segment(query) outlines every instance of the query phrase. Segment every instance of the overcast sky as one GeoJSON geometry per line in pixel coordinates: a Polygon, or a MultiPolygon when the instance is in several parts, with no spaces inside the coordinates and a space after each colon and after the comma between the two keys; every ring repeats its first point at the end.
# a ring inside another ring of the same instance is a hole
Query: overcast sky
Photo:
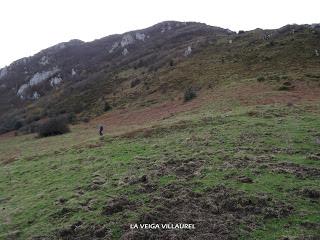
{"type": "Polygon", "coordinates": [[[18,59],[32,55],[43,49],[55,44],[72,39],[78,39],[89,41],[116,33],[122,33],[126,31],[144,28],[165,20],[190,21],[195,21],[230,29],[235,31],[242,30],[249,30],[257,28],[277,28],[287,24],[320,23],[320,0],[306,0],[302,1],[292,0],[222,0],[218,1],[214,0],[114,0],[110,1],[106,0],[0,0],[0,68],[18,59]]]}

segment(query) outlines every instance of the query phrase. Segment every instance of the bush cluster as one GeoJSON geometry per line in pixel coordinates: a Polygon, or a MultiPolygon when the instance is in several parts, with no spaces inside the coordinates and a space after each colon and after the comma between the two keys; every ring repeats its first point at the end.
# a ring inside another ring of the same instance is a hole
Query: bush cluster
{"type": "Polygon", "coordinates": [[[259,76],[258,78],[257,76],[257,81],[260,82],[262,82],[266,80],[265,77],[261,76],[259,76]]]}
{"type": "Polygon", "coordinates": [[[69,127],[65,118],[57,117],[56,118],[52,118],[46,121],[45,123],[41,124],[38,130],[38,133],[39,137],[46,137],[50,136],[59,135],[69,132],[71,132],[70,131],[69,127]]]}
{"type": "Polygon", "coordinates": [[[197,96],[195,90],[191,87],[187,89],[184,94],[184,100],[185,102],[189,101],[193,99],[197,96]]]}
{"type": "Polygon", "coordinates": [[[103,110],[106,112],[111,110],[112,108],[112,107],[108,102],[104,102],[103,110]]]}

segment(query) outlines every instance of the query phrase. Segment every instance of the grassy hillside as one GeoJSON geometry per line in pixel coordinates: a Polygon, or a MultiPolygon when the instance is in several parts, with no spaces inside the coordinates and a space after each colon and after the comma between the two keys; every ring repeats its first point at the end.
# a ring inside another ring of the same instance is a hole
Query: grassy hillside
{"type": "Polygon", "coordinates": [[[271,30],[264,30],[258,29],[238,34],[227,30],[196,23],[189,23],[165,22],[149,28],[120,35],[114,35],[88,43],[70,41],[64,49],[57,46],[45,50],[29,59],[12,64],[6,77],[1,79],[0,96],[0,129],[1,133],[16,130],[25,133],[34,132],[42,120],[46,118],[61,115],[68,115],[79,121],[86,121],[104,113],[104,107],[107,102],[113,109],[131,109],[182,99],[185,90],[191,87],[197,91],[206,91],[223,85],[245,80],[250,82],[265,81],[276,89],[293,89],[296,83],[303,82],[318,87],[320,76],[319,68],[320,34],[319,28],[308,25],[289,25],[279,29],[271,30]],[[31,77],[50,69],[59,72],[26,90],[22,96],[17,96],[17,92],[31,77]],[[132,37],[141,32],[147,35],[145,41],[135,39],[133,43],[123,47],[119,46],[115,52],[108,52],[114,44],[126,39],[128,34],[132,37]],[[61,84],[54,87],[50,85],[50,80],[62,78],[61,84]],[[48,58],[50,63],[44,66],[40,64],[42,57],[48,58]],[[162,32],[164,26],[167,30],[168,24],[172,25],[173,29],[162,32]],[[40,93],[40,98],[32,99],[34,93],[40,93]],[[124,56],[122,52],[125,47],[130,53],[124,56]],[[191,52],[186,55],[185,51],[190,48],[191,52]],[[24,69],[29,69],[27,74],[24,69]],[[76,75],[71,74],[76,70],[76,75]]]}
{"type": "MultiPolygon", "coordinates": [[[[72,132],[61,136],[40,139],[32,135],[15,136],[8,134],[0,136],[1,165],[0,172],[0,239],[170,239],[278,239],[320,239],[319,225],[320,169],[320,92],[317,81],[308,80],[308,76],[298,75],[304,79],[293,81],[295,88],[288,91],[278,91],[283,79],[268,80],[272,75],[263,75],[267,81],[257,82],[258,71],[254,76],[234,79],[198,92],[198,97],[190,102],[184,103],[176,97],[166,103],[144,107],[134,106],[129,111],[119,110],[108,113],[87,123],[73,126],[72,132]],[[195,223],[195,230],[129,230],[130,223],[195,223]],[[107,135],[99,139],[96,128],[99,123],[106,124],[107,135]]],[[[285,75],[296,77],[298,73],[287,71],[285,75]]],[[[199,83],[204,79],[199,71],[199,83]]]]}

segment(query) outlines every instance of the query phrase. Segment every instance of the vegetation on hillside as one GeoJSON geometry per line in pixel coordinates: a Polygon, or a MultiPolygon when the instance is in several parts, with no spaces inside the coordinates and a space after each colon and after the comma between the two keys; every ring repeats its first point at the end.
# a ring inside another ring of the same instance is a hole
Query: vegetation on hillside
{"type": "Polygon", "coordinates": [[[200,239],[205,237],[227,239],[233,238],[244,239],[318,238],[320,234],[318,226],[320,221],[319,217],[320,177],[319,152],[320,124],[319,120],[320,108],[318,101],[287,106],[283,104],[267,105],[237,106],[231,99],[211,102],[197,111],[178,115],[171,119],[159,122],[151,128],[147,127],[133,132],[98,139],[96,132],[91,132],[84,128],[75,129],[71,134],[44,139],[29,138],[26,142],[25,136],[3,139],[0,143],[1,150],[4,156],[20,144],[24,144],[24,158],[3,158],[0,171],[1,207],[1,221],[0,236],[6,238],[23,239],[40,236],[45,239],[87,239],[91,238],[106,239],[130,239],[151,238],[162,239],[175,234],[182,238],[196,237],[200,239]],[[197,229],[190,231],[129,231],[129,223],[178,222],[194,223],[197,229]],[[43,151],[33,152],[34,146],[46,145],[43,151]],[[87,140],[80,143],[79,133],[85,134],[87,140]],[[76,143],[70,140],[73,133],[76,143]]]}
{"type": "MultiPolygon", "coordinates": [[[[81,52],[84,42],[72,42],[67,52],[58,52],[53,48],[48,50],[64,57],[71,53],[95,57],[80,61],[86,68],[71,82],[67,82],[60,88],[47,92],[36,101],[9,101],[10,105],[0,105],[0,132],[7,132],[0,137],[0,239],[240,239],[320,239],[320,209],[320,86],[319,57],[314,54],[314,49],[319,49],[319,31],[308,26],[293,25],[275,30],[254,30],[237,34],[215,28],[214,34],[201,24],[188,24],[165,38],[158,39],[143,48],[130,48],[132,56],[115,64],[100,56],[100,50],[120,37],[116,35],[90,44],[99,48],[87,48],[81,52]],[[195,230],[130,230],[130,223],[195,223],[195,230]],[[99,137],[97,128],[104,125],[105,136],[99,137]],[[184,54],[185,48],[192,44],[191,55],[184,54]]],[[[8,97],[7,92],[0,89],[0,98],[8,97]]],[[[159,31],[157,25],[147,31],[159,31]]],[[[63,58],[67,64],[75,59],[63,58]]]]}
{"type": "MultiPolygon", "coordinates": [[[[84,43],[77,42],[68,45],[67,50],[56,53],[52,49],[48,53],[57,58],[56,62],[66,67],[62,75],[65,81],[59,88],[44,87],[44,92],[38,100],[18,100],[15,92],[0,89],[0,99],[6,104],[0,105],[0,132],[5,132],[23,127],[27,128],[39,119],[71,113],[79,115],[79,119],[89,119],[104,113],[104,103],[102,99],[110,104],[114,110],[128,107],[132,108],[166,101],[179,98],[183,101],[185,89],[190,86],[204,90],[208,88],[213,88],[221,83],[228,83],[242,79],[262,80],[280,90],[292,90],[291,86],[284,86],[283,83],[288,82],[294,86],[295,81],[309,81],[319,85],[319,70],[320,58],[315,54],[315,50],[320,49],[319,42],[320,34],[319,29],[306,25],[289,25],[279,29],[271,30],[264,30],[258,29],[238,34],[226,30],[195,23],[189,23],[185,26],[181,25],[174,31],[165,32],[166,39],[161,32],[161,24],[144,30],[153,37],[148,41],[135,43],[129,48],[130,53],[124,57],[120,52],[109,54],[105,53],[105,48],[123,36],[113,36],[90,43],[86,43],[91,47],[84,48],[84,43]],[[82,70],[75,76],[70,76],[74,63],[81,62],[82,70]],[[184,50],[192,45],[192,53],[184,57],[184,50]],[[87,53],[88,57],[80,56],[87,53]],[[67,61],[69,57],[74,59],[67,61]]],[[[28,66],[32,69],[36,69],[34,61],[38,61],[38,54],[28,66]]],[[[10,85],[15,82],[11,78],[10,85]]]]}
{"type": "Polygon", "coordinates": [[[61,118],[53,118],[49,119],[45,122],[40,125],[38,131],[39,137],[46,137],[64,134],[70,132],[69,126],[68,125],[66,119],[59,117],[61,118]]]}

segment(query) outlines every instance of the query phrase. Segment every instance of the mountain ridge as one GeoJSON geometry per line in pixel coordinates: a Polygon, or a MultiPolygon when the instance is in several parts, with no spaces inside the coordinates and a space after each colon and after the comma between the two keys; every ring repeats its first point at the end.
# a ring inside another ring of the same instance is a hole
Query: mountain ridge
{"type": "MultiPolygon", "coordinates": [[[[287,25],[277,30],[264,30],[256,29],[251,31],[235,33],[228,29],[210,26],[203,23],[166,21],[154,25],[148,28],[126,32],[122,34],[115,34],[89,42],[85,42],[75,39],[68,42],[60,43],[43,50],[31,57],[21,59],[0,70],[0,118],[1,132],[9,131],[16,128],[8,123],[12,117],[19,119],[17,125],[25,126],[42,118],[68,113],[74,113],[91,117],[103,113],[101,106],[107,101],[114,107],[125,107],[131,102],[135,102],[141,99],[146,99],[151,95],[160,91],[169,98],[184,90],[189,85],[197,85],[196,78],[187,80],[194,73],[186,69],[182,74],[183,65],[206,51],[214,56],[217,61],[208,62],[204,68],[212,66],[224,69],[224,62],[230,62],[231,70],[225,69],[231,73],[234,65],[240,61],[242,70],[251,66],[261,65],[266,68],[269,63],[268,58],[276,57],[287,51],[293,51],[293,45],[298,45],[298,41],[311,41],[304,48],[314,48],[312,55],[318,56],[320,47],[315,42],[319,37],[319,24],[309,25],[287,25]],[[263,65],[256,61],[258,47],[267,55],[274,51],[274,56],[266,56],[263,65]],[[168,78],[172,72],[176,72],[175,76],[168,78]]],[[[302,55],[289,61],[296,61],[299,65],[306,56],[302,55]]],[[[217,73],[213,74],[208,72],[208,76],[216,77],[217,73]]],[[[251,71],[247,71],[248,76],[252,75],[251,71]]],[[[279,65],[274,68],[280,70],[279,65]]]]}

